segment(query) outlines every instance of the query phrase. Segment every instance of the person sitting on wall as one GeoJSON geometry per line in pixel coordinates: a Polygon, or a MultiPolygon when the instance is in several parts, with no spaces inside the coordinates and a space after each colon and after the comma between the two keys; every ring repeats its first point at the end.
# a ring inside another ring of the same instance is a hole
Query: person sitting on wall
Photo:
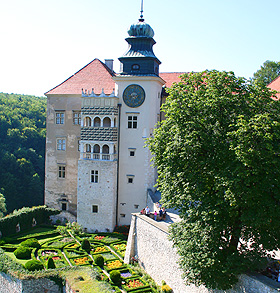
{"type": "Polygon", "coordinates": [[[167,213],[166,212],[165,208],[163,207],[162,211],[163,215],[163,220],[167,219],[166,218],[167,213]]]}
{"type": "Polygon", "coordinates": [[[147,214],[146,213],[145,208],[143,208],[140,213],[143,215],[147,214]]]}
{"type": "Polygon", "coordinates": [[[150,214],[150,210],[148,206],[145,208],[145,213],[148,217],[150,214]]]}
{"type": "Polygon", "coordinates": [[[154,219],[156,222],[157,218],[157,211],[155,209],[154,215],[154,219]]]}
{"type": "Polygon", "coordinates": [[[158,202],[156,202],[156,206],[159,210],[161,208],[161,204],[158,202]]]}

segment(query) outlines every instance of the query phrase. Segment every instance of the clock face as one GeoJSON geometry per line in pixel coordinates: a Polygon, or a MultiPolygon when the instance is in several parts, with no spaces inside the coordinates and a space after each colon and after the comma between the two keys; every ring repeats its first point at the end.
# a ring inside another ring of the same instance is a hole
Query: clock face
{"type": "Polygon", "coordinates": [[[131,85],[127,86],[123,93],[123,99],[126,105],[130,107],[138,107],[143,104],[143,103],[145,99],[145,92],[143,88],[142,87],[138,85],[133,84],[131,85]]]}

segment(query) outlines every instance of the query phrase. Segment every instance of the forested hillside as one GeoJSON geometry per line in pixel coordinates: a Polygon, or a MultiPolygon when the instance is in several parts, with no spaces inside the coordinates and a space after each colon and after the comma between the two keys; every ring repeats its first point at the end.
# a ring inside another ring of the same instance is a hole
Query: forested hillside
{"type": "Polygon", "coordinates": [[[24,95],[10,94],[0,93],[0,192],[5,195],[8,213],[22,207],[43,204],[44,180],[44,168],[46,119],[46,98],[24,95]]]}

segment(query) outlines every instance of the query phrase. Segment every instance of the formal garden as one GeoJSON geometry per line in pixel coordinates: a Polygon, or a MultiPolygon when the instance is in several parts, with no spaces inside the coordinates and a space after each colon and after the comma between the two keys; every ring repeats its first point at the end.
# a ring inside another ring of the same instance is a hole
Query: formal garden
{"type": "MultiPolygon", "coordinates": [[[[66,279],[70,284],[72,289],[77,292],[169,292],[169,288],[167,285],[159,286],[139,267],[137,263],[133,265],[128,265],[123,262],[126,249],[126,244],[127,236],[119,232],[107,233],[85,233],[77,223],[69,223],[65,226],[54,226],[43,224],[37,225],[35,218],[32,218],[31,228],[20,232],[20,223],[16,224],[16,233],[3,237],[0,241],[0,271],[11,274],[20,278],[33,278],[46,277],[60,283],[62,288],[66,279]]],[[[0,221],[0,229],[5,230],[0,221]]]]}

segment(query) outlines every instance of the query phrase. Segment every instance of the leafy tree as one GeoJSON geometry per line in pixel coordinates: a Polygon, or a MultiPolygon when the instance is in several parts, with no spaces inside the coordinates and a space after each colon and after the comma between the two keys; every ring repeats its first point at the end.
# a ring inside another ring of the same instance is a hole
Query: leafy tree
{"type": "Polygon", "coordinates": [[[252,79],[254,83],[258,83],[262,85],[267,85],[270,83],[280,75],[280,62],[277,62],[266,60],[259,70],[255,72],[252,79]]]}
{"type": "Polygon", "coordinates": [[[6,198],[7,210],[11,212],[24,206],[30,206],[43,204],[44,180],[45,130],[46,108],[46,98],[22,95],[0,93],[0,185],[6,198]]]}
{"type": "Polygon", "coordinates": [[[280,203],[280,103],[271,99],[272,92],[264,86],[256,86],[242,78],[238,78],[231,72],[206,71],[199,73],[191,73],[183,75],[180,82],[169,88],[169,96],[163,108],[166,114],[166,120],[154,131],[154,135],[148,142],[149,147],[154,156],[154,163],[158,169],[158,186],[162,194],[162,202],[167,207],[179,210],[181,221],[171,226],[171,236],[180,256],[180,263],[188,283],[202,284],[209,288],[227,289],[237,282],[238,275],[261,267],[265,256],[271,255],[267,252],[280,248],[280,220],[278,216],[280,203]]]}
{"type": "Polygon", "coordinates": [[[1,192],[0,195],[0,217],[1,219],[6,211],[7,211],[6,208],[5,198],[3,194],[1,192]]]}

